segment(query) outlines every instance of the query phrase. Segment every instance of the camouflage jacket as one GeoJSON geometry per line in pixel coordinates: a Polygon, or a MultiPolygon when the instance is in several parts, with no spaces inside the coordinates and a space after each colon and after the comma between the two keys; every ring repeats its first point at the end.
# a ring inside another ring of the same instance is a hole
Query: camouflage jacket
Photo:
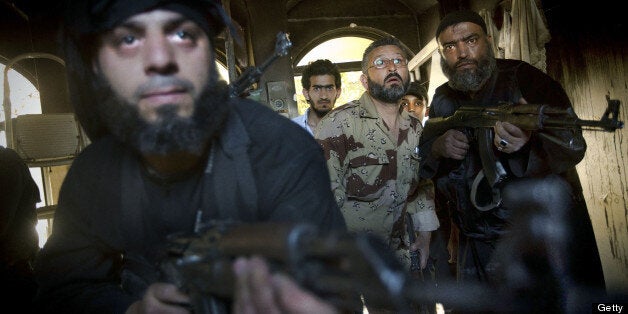
{"type": "Polygon", "coordinates": [[[421,123],[402,110],[399,119],[399,135],[398,142],[394,143],[389,134],[388,128],[378,113],[372,99],[368,93],[364,93],[361,98],[334,109],[321,120],[315,132],[315,137],[323,148],[331,180],[331,186],[336,200],[346,220],[349,230],[354,232],[365,231],[381,235],[385,239],[389,239],[393,225],[401,215],[405,205],[412,216],[416,231],[431,231],[438,228],[438,222],[434,209],[433,186],[419,181],[418,171],[419,164],[417,147],[422,128],[421,123]]]}

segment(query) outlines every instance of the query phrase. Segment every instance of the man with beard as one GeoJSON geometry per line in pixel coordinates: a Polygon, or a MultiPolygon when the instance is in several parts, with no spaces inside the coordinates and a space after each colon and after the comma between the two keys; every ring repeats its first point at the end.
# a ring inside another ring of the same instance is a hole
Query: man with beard
{"type": "Polygon", "coordinates": [[[416,188],[419,184],[418,169],[419,163],[417,151],[419,137],[422,130],[421,122],[400,108],[399,101],[409,84],[408,53],[397,38],[385,37],[370,44],[363,53],[361,83],[366,90],[360,98],[334,109],[320,121],[315,137],[323,148],[331,178],[331,187],[337,202],[345,218],[350,232],[370,232],[388,241],[392,249],[399,249],[398,254],[404,263],[410,264],[408,248],[420,251],[421,267],[425,267],[429,253],[430,233],[439,227],[432,200],[426,190],[416,188]],[[416,243],[407,243],[404,238],[406,213],[410,213],[417,236],[416,243]]]}
{"type": "MultiPolygon", "coordinates": [[[[62,35],[73,105],[92,142],[73,163],[61,189],[53,233],[38,257],[36,271],[39,284],[38,305],[41,312],[64,313],[91,313],[185,312],[192,299],[173,284],[164,281],[158,264],[167,257],[168,235],[191,235],[213,221],[260,222],[308,222],[324,231],[345,230],[346,226],[328,187],[328,173],[319,147],[314,140],[288,119],[281,117],[265,106],[248,100],[229,97],[226,83],[218,80],[212,41],[230,23],[219,1],[160,1],[156,0],[110,1],[67,1],[62,35]]],[[[281,276],[271,274],[262,259],[238,259],[233,267],[238,279],[234,312],[245,312],[260,308],[285,312],[309,310],[326,312],[334,310],[281,276]]],[[[230,304],[222,300],[214,304],[228,311],[230,304]]]]}
{"type": "Polygon", "coordinates": [[[321,59],[308,64],[304,70],[301,81],[303,89],[303,94],[310,106],[303,115],[291,119],[313,135],[316,128],[320,120],[330,111],[334,108],[336,101],[341,94],[341,77],[338,68],[330,61],[326,59],[321,59]]]}
{"type": "MultiPolygon", "coordinates": [[[[436,199],[439,214],[450,214],[460,231],[459,269],[458,278],[469,280],[476,278],[486,282],[495,283],[512,275],[508,270],[523,269],[509,266],[517,265],[527,267],[527,283],[522,277],[517,280],[518,288],[527,296],[546,293],[551,297],[527,303],[545,309],[564,305],[561,293],[574,285],[604,289],[604,285],[598,252],[575,167],[585,154],[586,146],[581,131],[561,130],[525,131],[510,123],[497,121],[493,129],[451,129],[431,141],[420,141],[421,177],[434,179],[437,191],[436,199]],[[494,189],[482,177],[483,171],[478,140],[482,136],[489,136],[489,152],[503,169],[506,179],[494,189]],[[496,252],[500,252],[500,245],[506,238],[510,244],[501,248],[511,253],[496,259],[496,252]],[[530,230],[526,222],[537,228],[530,230]],[[512,228],[521,228],[516,233],[512,228]]],[[[456,11],[443,18],[436,32],[443,71],[449,81],[436,89],[430,110],[430,118],[451,116],[461,106],[496,107],[502,102],[517,104],[546,104],[552,108],[565,109],[572,107],[568,97],[560,84],[541,71],[522,61],[495,59],[484,20],[474,11],[456,11]]]]}

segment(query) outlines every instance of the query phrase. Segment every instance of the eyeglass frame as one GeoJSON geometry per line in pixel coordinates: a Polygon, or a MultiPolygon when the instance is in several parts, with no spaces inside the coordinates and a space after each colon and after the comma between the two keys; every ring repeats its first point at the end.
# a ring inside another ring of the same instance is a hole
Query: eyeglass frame
{"type": "Polygon", "coordinates": [[[397,68],[401,68],[407,66],[408,62],[408,60],[404,58],[383,58],[379,57],[372,61],[373,65],[369,66],[368,69],[373,68],[379,69],[383,69],[389,67],[391,63],[397,68]],[[382,65],[378,66],[375,63],[379,61],[383,61],[382,65]],[[395,60],[399,60],[400,63],[396,64],[395,65],[395,60]]]}

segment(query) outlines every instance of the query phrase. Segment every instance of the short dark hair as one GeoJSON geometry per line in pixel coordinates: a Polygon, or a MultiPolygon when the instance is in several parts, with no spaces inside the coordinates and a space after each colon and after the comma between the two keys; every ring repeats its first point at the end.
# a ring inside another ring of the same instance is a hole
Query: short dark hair
{"type": "Polygon", "coordinates": [[[371,65],[369,63],[368,56],[371,51],[378,47],[390,45],[396,46],[401,49],[404,55],[404,58],[408,59],[411,53],[407,49],[401,42],[400,40],[392,36],[387,36],[389,37],[384,37],[372,42],[365,50],[363,54],[362,62],[361,66],[362,68],[362,72],[366,74],[368,69],[371,65]]]}
{"type": "Polygon", "coordinates": [[[320,59],[315,61],[308,64],[305,68],[302,75],[301,82],[304,89],[309,89],[311,85],[310,78],[311,76],[326,75],[332,75],[334,78],[335,88],[341,88],[341,76],[338,67],[333,63],[329,60],[325,59],[320,59]]]}

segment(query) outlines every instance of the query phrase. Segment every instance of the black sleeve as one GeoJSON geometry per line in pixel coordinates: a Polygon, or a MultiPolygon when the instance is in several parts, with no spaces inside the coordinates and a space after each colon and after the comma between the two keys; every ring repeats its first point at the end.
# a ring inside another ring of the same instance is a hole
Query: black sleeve
{"type": "Polygon", "coordinates": [[[117,215],[110,211],[114,207],[115,191],[119,186],[113,178],[117,172],[112,170],[111,163],[104,156],[112,156],[110,151],[97,150],[99,144],[93,143],[75,160],[63,183],[60,193],[58,206],[55,215],[53,233],[38,256],[35,268],[40,289],[37,299],[37,307],[43,313],[123,313],[134,300],[120,289],[119,265],[123,254],[115,245],[118,240],[113,236],[102,231],[114,226],[118,226],[117,215]]]}
{"type": "Polygon", "coordinates": [[[284,164],[283,168],[276,172],[274,183],[269,191],[275,205],[267,220],[276,221],[293,221],[310,223],[318,226],[321,231],[342,230],[346,229],[345,221],[335,201],[331,190],[328,172],[321,148],[316,146],[305,150],[294,156],[284,164]]]}
{"type": "Polygon", "coordinates": [[[419,144],[420,172],[419,171],[420,177],[428,179],[434,178],[436,176],[440,173],[446,173],[450,169],[457,166],[458,162],[451,160],[441,160],[432,156],[431,152],[433,142],[438,138],[436,137],[427,140],[424,136],[426,134],[425,129],[429,128],[429,119],[434,118],[445,117],[452,115],[455,111],[454,105],[446,100],[448,91],[447,87],[443,85],[437,88],[430,108],[429,118],[423,130],[419,144]]]}
{"type": "Polygon", "coordinates": [[[255,120],[245,124],[249,125],[250,136],[256,144],[252,149],[251,159],[257,182],[262,220],[290,222],[303,222],[315,225],[322,231],[337,229],[346,230],[346,224],[331,191],[330,179],[322,148],[308,132],[287,118],[280,116],[266,108],[259,108],[259,112],[254,112],[255,120]]]}

